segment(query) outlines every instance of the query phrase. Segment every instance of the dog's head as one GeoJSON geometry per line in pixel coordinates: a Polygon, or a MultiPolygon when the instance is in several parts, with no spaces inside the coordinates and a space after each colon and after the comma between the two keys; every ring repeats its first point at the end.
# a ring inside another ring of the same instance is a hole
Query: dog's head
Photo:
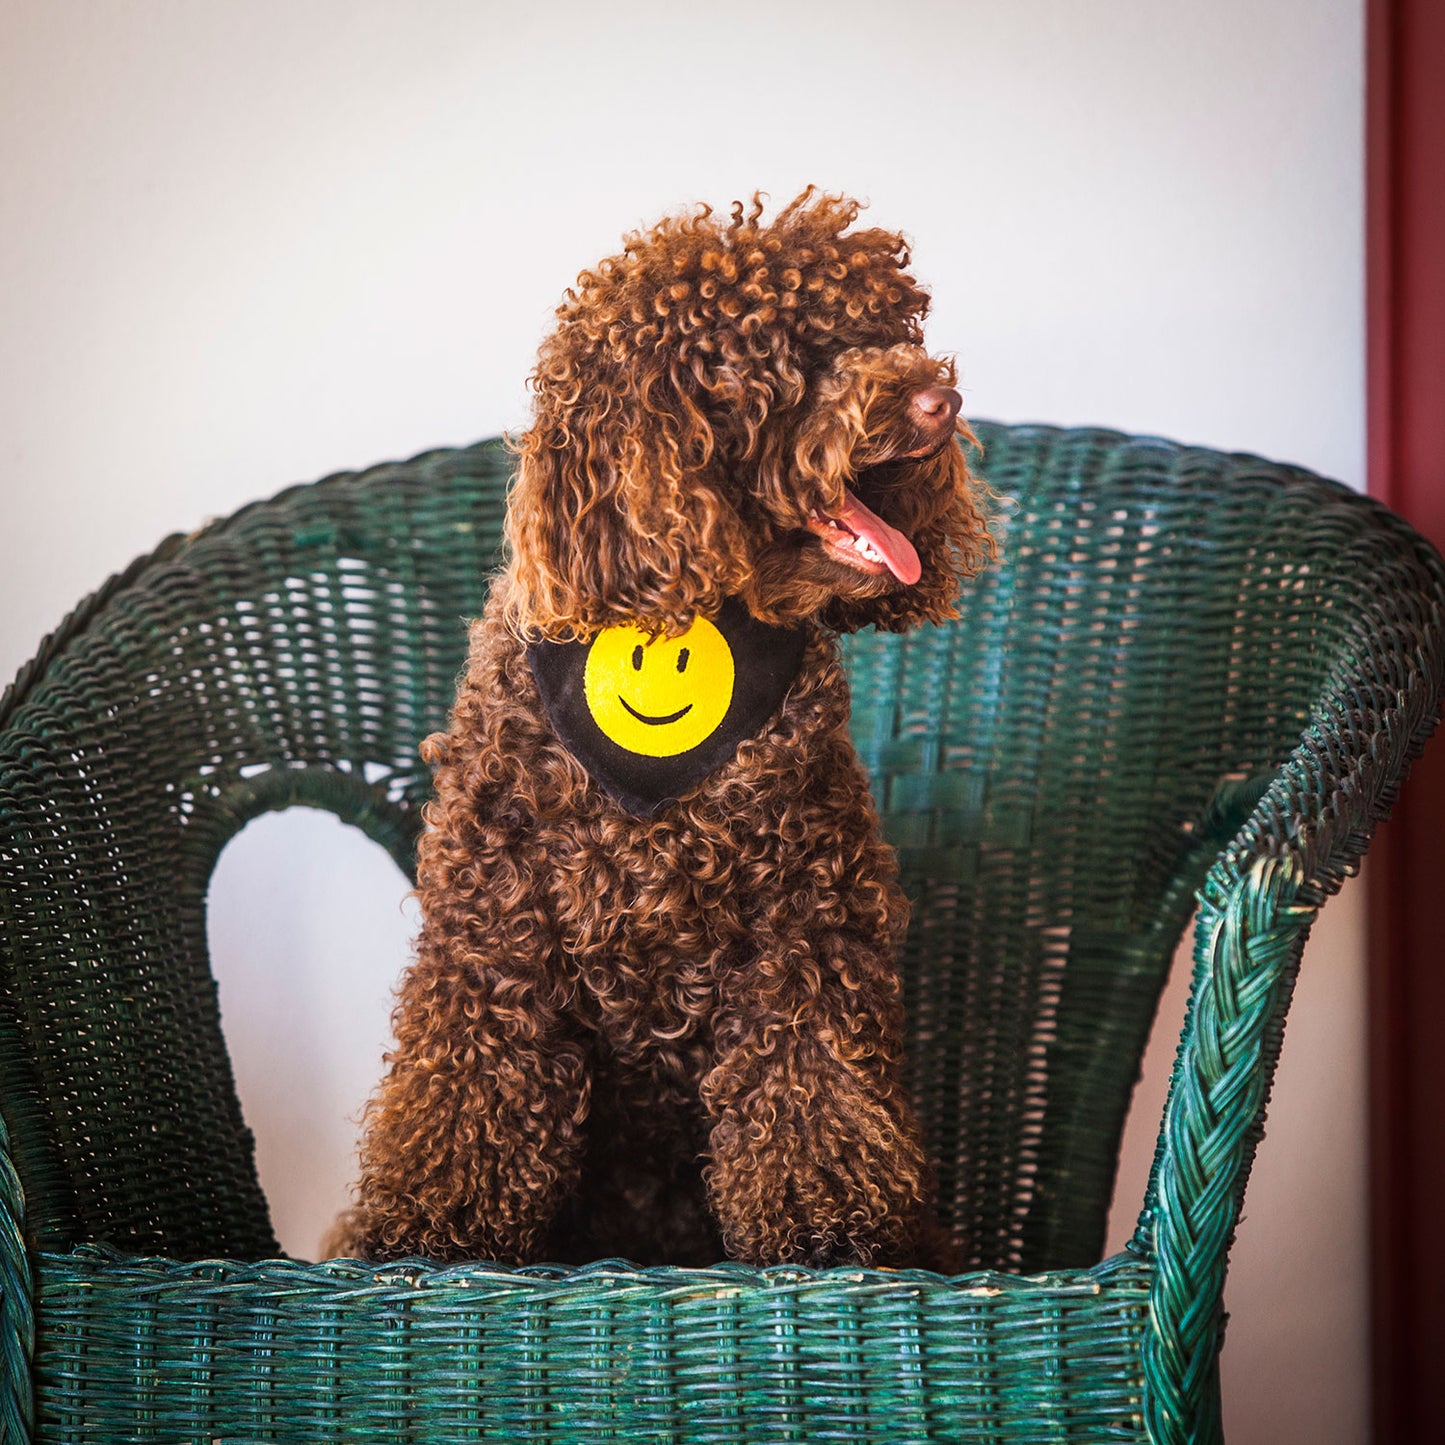
{"type": "Polygon", "coordinates": [[[566,639],[630,621],[679,631],[735,594],[765,622],[815,618],[842,631],[873,623],[894,630],[949,616],[961,580],[977,571],[991,549],[959,441],[969,439],[950,362],[930,357],[921,344],[929,298],[907,271],[908,251],[900,235],[877,229],[851,230],[860,206],[809,189],[764,225],[760,198],[722,222],[706,206],[628,238],[623,252],[577,278],[534,370],[535,420],[516,445],[521,460],[507,515],[512,578],[507,601],[513,625],[526,635],[566,639]]]}

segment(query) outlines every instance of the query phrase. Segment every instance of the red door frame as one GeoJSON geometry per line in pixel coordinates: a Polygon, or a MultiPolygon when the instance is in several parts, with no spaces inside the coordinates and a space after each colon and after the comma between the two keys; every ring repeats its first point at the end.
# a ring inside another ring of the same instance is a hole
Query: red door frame
{"type": "MultiPolygon", "coordinates": [[[[1438,735],[1414,769],[1394,815],[1376,840],[1368,866],[1370,925],[1369,993],[1371,1313],[1375,1445],[1400,1445],[1433,1437],[1445,1416],[1445,1141],[1445,956],[1445,743],[1438,735]]],[[[1445,5],[1438,0],[1367,0],[1366,124],[1367,416],[1369,489],[1445,550],[1445,5]]]]}

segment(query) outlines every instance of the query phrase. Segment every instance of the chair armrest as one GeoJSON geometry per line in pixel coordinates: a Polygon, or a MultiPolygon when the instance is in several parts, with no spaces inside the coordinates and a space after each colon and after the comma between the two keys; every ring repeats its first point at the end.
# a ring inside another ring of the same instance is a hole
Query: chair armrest
{"type": "Polygon", "coordinates": [[[34,1292],[32,1272],[24,1235],[24,1202],[22,1186],[11,1159],[8,1131],[0,1118],[0,1441],[23,1445],[31,1439],[34,1409],[32,1366],[35,1341],[34,1292]]]}
{"type": "Polygon", "coordinates": [[[1230,844],[1220,853],[1198,895],[1193,986],[1136,1247],[1152,1255],[1156,1264],[1145,1343],[1146,1417],[1157,1442],[1184,1441],[1180,1422],[1208,1418],[1223,1322],[1222,1293],[1227,1259],[1265,1112],[1299,960],[1318,909],[1356,869],[1376,825],[1388,814],[1412,760],[1422,751],[1438,720],[1445,672],[1439,561],[1431,553],[1415,594],[1416,615],[1382,620],[1372,606],[1357,629],[1358,646],[1326,680],[1297,746],[1230,844]]]}
{"type": "Polygon", "coordinates": [[[1302,874],[1293,858],[1260,856],[1223,893],[1214,874],[1201,896],[1196,930],[1194,991],[1166,1108],[1141,1234],[1156,1263],[1144,1350],[1151,1438],[1159,1442],[1185,1441],[1173,1423],[1198,1418],[1200,1406],[1209,1400],[1223,1324],[1221,1302],[1226,1263],[1253,1154],[1262,1130],[1266,1101],[1298,962],[1317,907],[1301,900],[1302,874]]]}

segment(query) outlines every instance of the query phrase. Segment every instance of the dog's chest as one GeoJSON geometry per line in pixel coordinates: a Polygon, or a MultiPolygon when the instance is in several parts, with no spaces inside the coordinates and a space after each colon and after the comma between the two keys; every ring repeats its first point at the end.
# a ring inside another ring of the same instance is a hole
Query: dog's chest
{"type": "Polygon", "coordinates": [[[737,886],[737,841],[726,838],[664,835],[663,845],[644,837],[594,853],[589,872],[588,904],[565,919],[561,944],[575,982],[580,1012],[617,1055],[639,1062],[648,1052],[680,1050],[706,1039],[720,998],[740,970],[746,970],[757,895],[737,886]]]}
{"type": "Polygon", "coordinates": [[[551,818],[534,841],[556,888],[551,903],[559,950],[579,1016],[617,1057],[654,1069],[707,1049],[718,1018],[778,986],[779,966],[805,936],[854,912],[853,894],[872,898],[882,869],[875,814],[846,729],[847,687],[831,649],[821,643],[776,717],[735,758],[683,799],[652,819],[638,820],[589,787],[571,818],[551,818]]]}

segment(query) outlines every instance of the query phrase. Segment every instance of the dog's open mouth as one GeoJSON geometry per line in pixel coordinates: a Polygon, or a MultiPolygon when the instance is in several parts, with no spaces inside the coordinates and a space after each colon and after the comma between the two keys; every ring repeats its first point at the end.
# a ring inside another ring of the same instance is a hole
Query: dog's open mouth
{"type": "Polygon", "coordinates": [[[862,503],[852,491],[845,489],[842,510],[832,515],[816,509],[808,522],[809,530],[818,537],[830,555],[849,566],[877,575],[888,572],[905,585],[911,586],[921,578],[922,567],[917,552],[908,538],[862,503]]]}

